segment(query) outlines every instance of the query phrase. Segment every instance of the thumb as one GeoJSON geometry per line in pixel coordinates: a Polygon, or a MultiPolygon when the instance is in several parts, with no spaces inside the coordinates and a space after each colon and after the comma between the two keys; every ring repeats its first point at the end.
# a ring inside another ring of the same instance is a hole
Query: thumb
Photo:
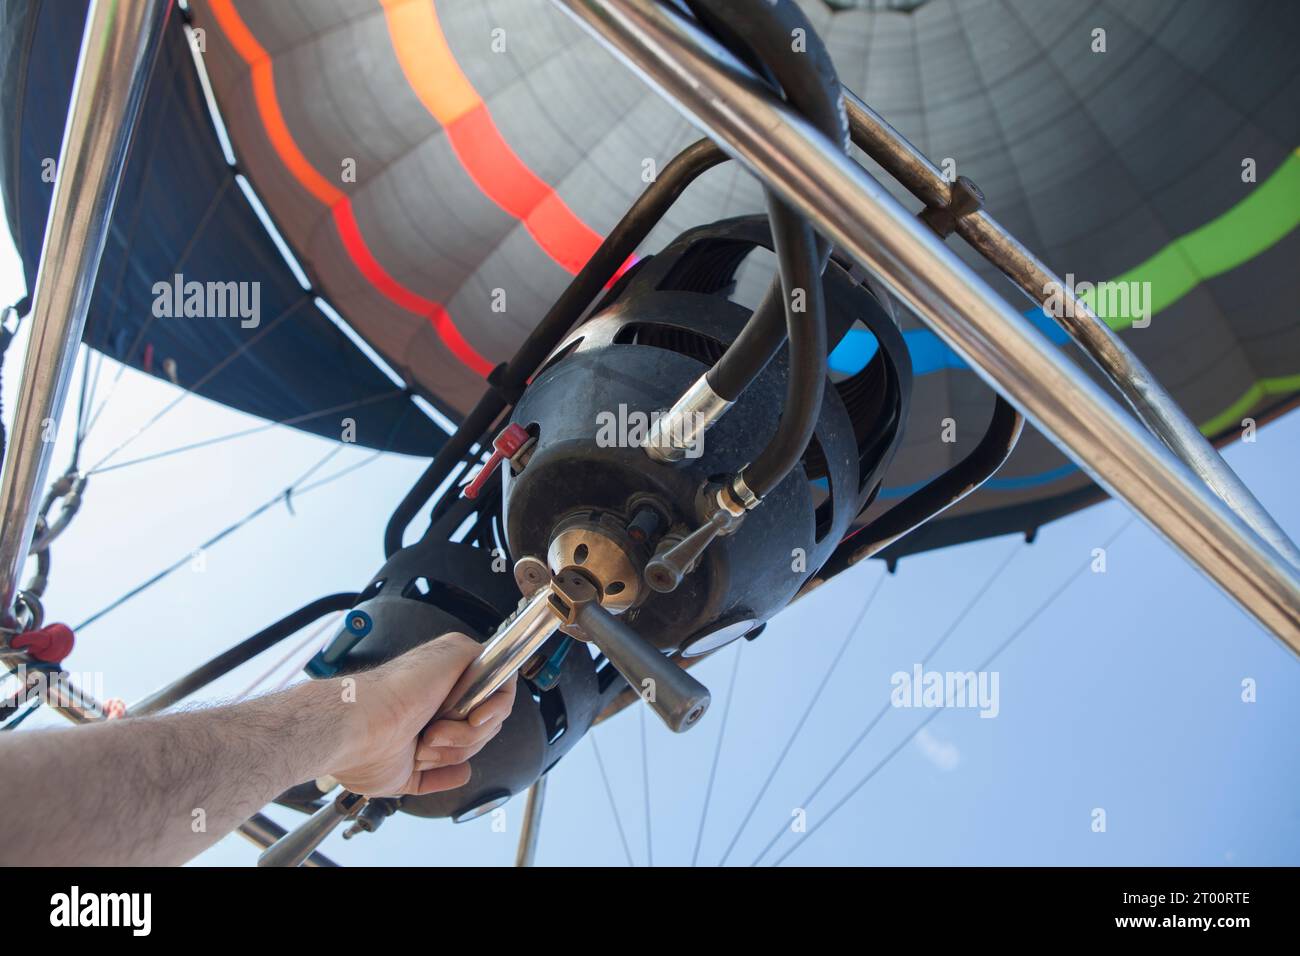
{"type": "Polygon", "coordinates": [[[464,633],[450,632],[411,650],[401,658],[401,683],[437,710],[451,692],[460,676],[477,657],[482,645],[464,633]]]}

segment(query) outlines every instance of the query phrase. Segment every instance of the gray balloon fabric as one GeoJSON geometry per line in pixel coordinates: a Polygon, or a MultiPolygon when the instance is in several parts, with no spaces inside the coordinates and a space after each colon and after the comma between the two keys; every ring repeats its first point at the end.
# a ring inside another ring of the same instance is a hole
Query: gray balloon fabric
{"type": "MultiPolygon", "coordinates": [[[[1060,275],[1091,283],[1120,281],[1132,300],[1095,302],[1210,437],[1223,441],[1291,406],[1300,387],[1299,269],[1300,177],[1300,4],[1203,0],[946,0],[845,9],[810,0],[803,5],[836,61],[841,79],[946,170],[979,183],[992,213],[1060,275]]],[[[193,21],[203,32],[207,70],[240,161],[315,284],[400,373],[463,413],[484,391],[486,372],[508,357],[654,173],[700,134],[554,6],[534,0],[194,0],[193,21]]],[[[987,388],[913,316],[903,316],[917,381],[908,431],[877,508],[892,504],[967,453],[983,432],[993,402],[987,388]]],[[[899,548],[915,550],[1039,525],[1099,497],[1099,491],[1043,437],[1029,429],[1010,462],[982,490],[899,548]]],[[[762,209],[760,190],[732,163],[695,182],[643,247],[649,254],[692,225],[762,209]]],[[[961,254],[1082,364],[1086,362],[1039,310],[964,248],[961,254]]],[[[832,360],[843,371],[862,361],[863,342],[845,342],[832,360]]]]}

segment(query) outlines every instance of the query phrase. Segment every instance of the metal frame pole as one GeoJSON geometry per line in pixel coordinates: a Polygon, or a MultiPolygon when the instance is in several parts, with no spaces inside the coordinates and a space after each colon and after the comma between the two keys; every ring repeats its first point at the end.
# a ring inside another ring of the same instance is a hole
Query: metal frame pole
{"type": "MultiPolygon", "coordinates": [[[[259,811],[237,827],[235,831],[254,845],[264,850],[273,845],[287,833],[285,829],[259,811]]],[[[317,852],[311,852],[300,865],[308,868],[327,867],[338,867],[336,863],[329,858],[317,852]]]]}
{"type": "Polygon", "coordinates": [[[877,276],[990,385],[1002,394],[1108,492],[1120,498],[1294,652],[1300,653],[1300,576],[1181,461],[1077,368],[864,170],[838,150],[692,22],[653,0],[555,0],[684,114],[811,221],[819,231],[877,276]]]}
{"type": "Polygon", "coordinates": [[[534,865],[539,838],[541,819],[544,804],[547,782],[547,777],[543,774],[529,789],[525,807],[521,833],[516,855],[515,867],[530,867],[534,865]]]}
{"type": "Polygon", "coordinates": [[[171,0],[92,0],[87,16],[33,299],[30,334],[0,493],[0,624],[12,628],[18,623],[12,610],[31,545],[40,501],[54,447],[53,440],[76,359],[130,143],[171,6],[171,0]]]}
{"type": "Polygon", "coordinates": [[[105,705],[67,679],[64,671],[57,669],[48,669],[32,659],[25,651],[15,651],[0,645],[0,667],[9,669],[17,675],[20,667],[39,668],[44,674],[44,686],[39,690],[43,703],[75,724],[83,724],[102,720],[106,717],[105,705]]]}

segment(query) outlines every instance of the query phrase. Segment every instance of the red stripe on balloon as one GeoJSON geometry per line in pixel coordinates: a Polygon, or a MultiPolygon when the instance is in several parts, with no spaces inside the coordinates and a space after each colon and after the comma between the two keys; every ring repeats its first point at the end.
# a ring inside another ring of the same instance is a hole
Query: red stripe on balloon
{"type": "Polygon", "coordinates": [[[463,338],[443,306],[410,290],[389,274],[375,258],[364,241],[349,200],[345,198],[332,207],[334,221],[347,252],[366,279],[394,303],[409,311],[423,315],[428,319],[443,342],[461,362],[480,376],[486,376],[494,367],[463,338]]]}

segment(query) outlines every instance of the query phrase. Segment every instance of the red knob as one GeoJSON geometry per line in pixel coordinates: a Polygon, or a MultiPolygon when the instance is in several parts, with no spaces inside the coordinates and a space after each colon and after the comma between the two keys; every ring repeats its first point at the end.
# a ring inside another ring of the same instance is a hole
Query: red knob
{"type": "Polygon", "coordinates": [[[13,649],[25,649],[32,658],[47,663],[58,664],[70,654],[74,645],[74,636],[72,631],[67,625],[60,623],[52,623],[40,629],[23,633],[15,637],[11,642],[13,649]]]}
{"type": "Polygon", "coordinates": [[[531,437],[524,427],[516,423],[511,423],[493,441],[493,453],[463,491],[464,498],[475,499],[488,480],[504,460],[511,459],[527,444],[531,437]]]}

